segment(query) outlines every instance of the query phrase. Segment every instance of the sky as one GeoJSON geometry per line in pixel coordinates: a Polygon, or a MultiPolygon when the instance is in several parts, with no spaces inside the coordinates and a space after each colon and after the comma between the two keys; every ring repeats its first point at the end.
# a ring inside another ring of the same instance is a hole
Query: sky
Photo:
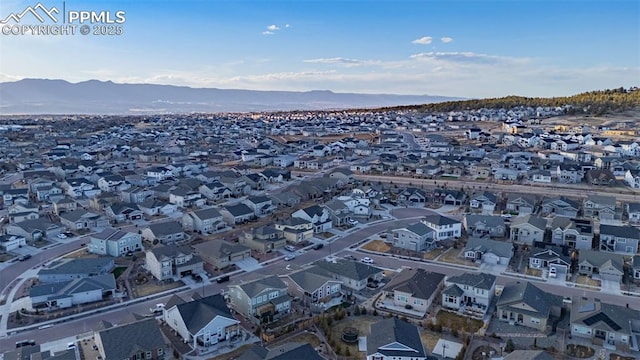
{"type": "MultiPolygon", "coordinates": [[[[205,0],[80,1],[69,0],[64,3],[64,10],[124,12],[126,21],[121,24],[122,35],[6,35],[3,27],[38,23],[29,13],[17,24],[11,19],[0,27],[0,82],[31,78],[62,79],[73,82],[95,79],[120,83],[146,83],[257,90],[329,90],[337,92],[437,95],[476,98],[513,95],[546,97],[568,95],[592,90],[640,85],[640,0],[595,0],[409,1],[366,0],[335,1],[205,0]]],[[[1,0],[0,19],[36,5],[37,1],[1,0]]],[[[63,9],[62,0],[41,0],[45,7],[63,9]]]]}

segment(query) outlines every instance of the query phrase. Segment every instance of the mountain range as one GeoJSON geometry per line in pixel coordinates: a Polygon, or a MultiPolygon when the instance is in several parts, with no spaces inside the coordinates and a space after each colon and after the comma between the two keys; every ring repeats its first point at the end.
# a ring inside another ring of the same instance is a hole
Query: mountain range
{"type": "Polygon", "coordinates": [[[92,80],[76,83],[71,83],[64,80],[34,79],[24,79],[18,81],[0,83],[0,115],[37,114],[143,114],[166,113],[217,112],[237,112],[311,110],[366,108],[434,103],[462,99],[442,96],[344,93],[320,90],[302,92],[292,91],[267,91],[203,88],[195,88],[182,86],[147,84],[120,84],[109,81],[92,80]]]}

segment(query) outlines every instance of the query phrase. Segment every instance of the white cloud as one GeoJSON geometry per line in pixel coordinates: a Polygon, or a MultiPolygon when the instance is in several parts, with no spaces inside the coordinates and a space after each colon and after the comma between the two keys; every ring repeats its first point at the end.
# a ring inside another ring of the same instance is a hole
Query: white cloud
{"type": "Polygon", "coordinates": [[[412,43],[417,44],[427,45],[432,43],[433,38],[429,36],[425,36],[420,38],[419,38],[412,41],[412,43]]]}
{"type": "Polygon", "coordinates": [[[440,39],[442,43],[449,43],[453,41],[453,38],[449,37],[443,37],[440,39]]]}
{"type": "Polygon", "coordinates": [[[373,63],[372,61],[368,61],[338,57],[332,58],[327,58],[307,59],[302,61],[306,63],[330,64],[334,64],[355,65],[361,65],[369,63],[373,63]]]}
{"type": "Polygon", "coordinates": [[[409,56],[411,57],[409,58],[424,61],[431,61],[464,64],[472,64],[495,65],[509,63],[513,64],[522,63],[526,63],[531,60],[527,58],[518,58],[492,55],[482,54],[471,52],[427,52],[425,53],[420,53],[409,56]]]}
{"type": "Polygon", "coordinates": [[[286,25],[283,27],[288,28],[290,27],[290,24],[286,23],[288,24],[284,24],[286,25]]]}
{"type": "Polygon", "coordinates": [[[262,32],[262,35],[271,35],[275,34],[275,33],[271,31],[266,30],[262,32]]]}
{"type": "Polygon", "coordinates": [[[281,29],[277,26],[278,25],[273,24],[268,26],[267,25],[267,30],[270,31],[276,31],[281,29]]]}

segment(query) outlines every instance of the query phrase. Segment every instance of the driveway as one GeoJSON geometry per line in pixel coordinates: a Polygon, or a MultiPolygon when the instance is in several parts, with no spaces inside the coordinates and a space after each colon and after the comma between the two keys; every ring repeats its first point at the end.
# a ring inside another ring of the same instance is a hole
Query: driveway
{"type": "Polygon", "coordinates": [[[620,283],[614,281],[608,280],[601,280],[601,290],[602,292],[606,292],[612,294],[621,294],[621,292],[620,283]]]}

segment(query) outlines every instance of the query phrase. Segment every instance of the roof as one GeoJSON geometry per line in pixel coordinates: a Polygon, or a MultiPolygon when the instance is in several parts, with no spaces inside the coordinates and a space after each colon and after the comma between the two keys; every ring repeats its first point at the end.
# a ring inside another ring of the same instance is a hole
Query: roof
{"type": "Polygon", "coordinates": [[[390,357],[396,356],[401,357],[425,357],[426,353],[423,346],[418,329],[416,326],[394,317],[392,318],[379,321],[371,325],[370,330],[370,334],[367,338],[367,354],[370,355],[377,352],[390,357]],[[391,346],[398,343],[401,346],[391,346]]]}
{"type": "Polygon", "coordinates": [[[266,196],[252,196],[247,198],[247,201],[249,201],[255,204],[258,204],[272,201],[271,198],[270,198],[266,196]]]}
{"type": "Polygon", "coordinates": [[[371,276],[384,272],[379,268],[361,262],[344,259],[339,259],[334,262],[320,260],[314,263],[317,267],[334,274],[359,281],[367,279],[371,276]]]}
{"type": "Polygon", "coordinates": [[[251,282],[238,285],[237,286],[242,289],[249,298],[252,298],[267,289],[286,289],[287,285],[276,275],[271,276],[263,279],[256,280],[251,282]]]}
{"type": "Polygon", "coordinates": [[[630,323],[629,319],[640,319],[640,311],[630,308],[601,302],[601,300],[575,296],[572,300],[570,316],[571,318],[571,324],[581,324],[592,328],[609,332],[616,332],[630,334],[631,332],[630,323]]]}
{"type": "Polygon", "coordinates": [[[426,225],[420,222],[413,224],[406,227],[406,231],[407,230],[416,234],[419,236],[424,236],[430,233],[433,233],[433,230],[426,225]]]}
{"type": "Polygon", "coordinates": [[[99,258],[78,258],[51,262],[48,268],[42,268],[38,273],[38,275],[74,274],[87,274],[98,273],[106,267],[110,267],[114,265],[114,260],[110,257],[103,257],[99,258]]]}
{"type": "Polygon", "coordinates": [[[622,255],[606,252],[596,251],[592,250],[583,249],[579,251],[579,263],[583,263],[585,261],[592,265],[596,267],[600,267],[610,265],[617,269],[621,272],[623,272],[623,257],[622,255]]]}
{"type": "Polygon", "coordinates": [[[114,276],[111,272],[107,274],[99,275],[90,277],[77,279],[55,283],[40,284],[32,287],[29,293],[30,297],[38,297],[42,296],[55,297],[65,297],[84,292],[100,290],[104,291],[116,289],[116,284],[114,276]]]}
{"type": "Polygon", "coordinates": [[[505,223],[504,219],[500,216],[487,215],[467,214],[465,217],[467,226],[469,227],[473,226],[478,223],[481,223],[488,227],[493,227],[493,228],[501,226],[504,227],[505,223]]]}
{"type": "Polygon", "coordinates": [[[475,288],[490,290],[495,284],[496,280],[496,276],[491,274],[481,273],[464,273],[457,276],[453,276],[449,277],[446,281],[448,283],[471,286],[475,288]]]}
{"type": "Polygon", "coordinates": [[[241,203],[240,204],[225,206],[224,205],[224,209],[230,213],[233,217],[241,216],[249,214],[254,214],[254,211],[246,205],[241,203]]]}
{"type": "Polygon", "coordinates": [[[221,215],[219,211],[215,208],[211,207],[212,208],[207,208],[194,211],[193,214],[197,216],[198,218],[202,220],[206,219],[217,218],[221,217],[221,215]]]}
{"type": "Polygon", "coordinates": [[[484,253],[492,253],[500,257],[511,258],[513,255],[513,244],[508,242],[493,240],[486,238],[469,238],[465,247],[465,251],[472,251],[484,253]]]}
{"type": "Polygon", "coordinates": [[[187,256],[192,254],[192,250],[187,246],[166,245],[154,247],[147,251],[151,252],[154,255],[156,259],[160,261],[164,259],[172,259],[179,256],[187,256]]]}
{"type": "Polygon", "coordinates": [[[226,241],[217,239],[213,239],[199,244],[193,245],[193,248],[201,255],[209,257],[226,257],[230,255],[250,251],[250,248],[244,245],[237,243],[233,243],[226,241]]]}
{"type": "Polygon", "coordinates": [[[383,288],[384,291],[399,291],[408,293],[417,298],[425,299],[429,299],[438,288],[444,279],[445,275],[439,273],[429,272],[423,269],[404,269],[383,288]]]}
{"type": "Polygon", "coordinates": [[[165,346],[165,340],[155,319],[151,318],[140,321],[120,326],[109,328],[98,332],[96,336],[100,338],[104,349],[104,359],[122,359],[135,357],[135,354],[145,351],[152,351],[165,346]]]}
{"type": "Polygon", "coordinates": [[[311,293],[315,291],[320,288],[329,281],[334,281],[330,275],[308,269],[303,270],[299,271],[289,274],[288,277],[293,281],[301,288],[305,291],[311,293]]]}
{"type": "Polygon", "coordinates": [[[424,217],[422,221],[428,223],[433,224],[439,226],[447,225],[451,225],[460,223],[460,221],[440,215],[429,215],[424,217]]]}
{"type": "Polygon", "coordinates": [[[513,311],[517,313],[527,313],[540,316],[548,317],[552,306],[561,306],[562,300],[560,296],[553,295],[545,292],[529,282],[518,282],[505,285],[497,303],[497,307],[505,307],[512,308],[511,304],[518,307],[513,307],[513,311]],[[519,306],[516,305],[523,303],[534,310],[529,311],[519,306]]]}
{"type": "Polygon", "coordinates": [[[94,238],[102,240],[116,241],[121,239],[132,234],[128,232],[120,230],[113,228],[107,228],[102,231],[102,232],[96,234],[90,235],[94,238]]]}
{"type": "Polygon", "coordinates": [[[315,215],[319,216],[319,217],[323,215],[324,209],[324,208],[318,205],[314,205],[301,209],[304,212],[310,217],[312,217],[315,215]]]}
{"type": "Polygon", "coordinates": [[[442,292],[443,295],[448,295],[456,297],[461,297],[464,293],[464,292],[460,287],[455,284],[452,284],[444,289],[442,292]]]}
{"type": "Polygon", "coordinates": [[[589,201],[593,203],[598,204],[615,208],[616,200],[617,199],[613,196],[599,195],[588,195],[588,196],[585,200],[585,202],[589,201]]]}
{"type": "Polygon", "coordinates": [[[522,225],[528,224],[539,229],[544,231],[546,229],[547,221],[546,219],[530,214],[523,216],[519,216],[514,218],[511,223],[511,228],[522,225]]]}
{"type": "Polygon", "coordinates": [[[600,224],[600,235],[602,236],[603,234],[610,235],[621,238],[633,239],[637,240],[640,239],[640,229],[632,226],[623,226],[600,224]]]}
{"type": "Polygon", "coordinates": [[[148,227],[155,236],[170,235],[183,232],[182,226],[180,222],[174,221],[167,221],[169,222],[153,223],[148,227]]]}
{"type": "Polygon", "coordinates": [[[190,333],[194,334],[202,329],[215,318],[219,316],[234,320],[235,320],[228,308],[224,296],[220,294],[210,296],[176,305],[176,306],[181,317],[190,333]]]}

